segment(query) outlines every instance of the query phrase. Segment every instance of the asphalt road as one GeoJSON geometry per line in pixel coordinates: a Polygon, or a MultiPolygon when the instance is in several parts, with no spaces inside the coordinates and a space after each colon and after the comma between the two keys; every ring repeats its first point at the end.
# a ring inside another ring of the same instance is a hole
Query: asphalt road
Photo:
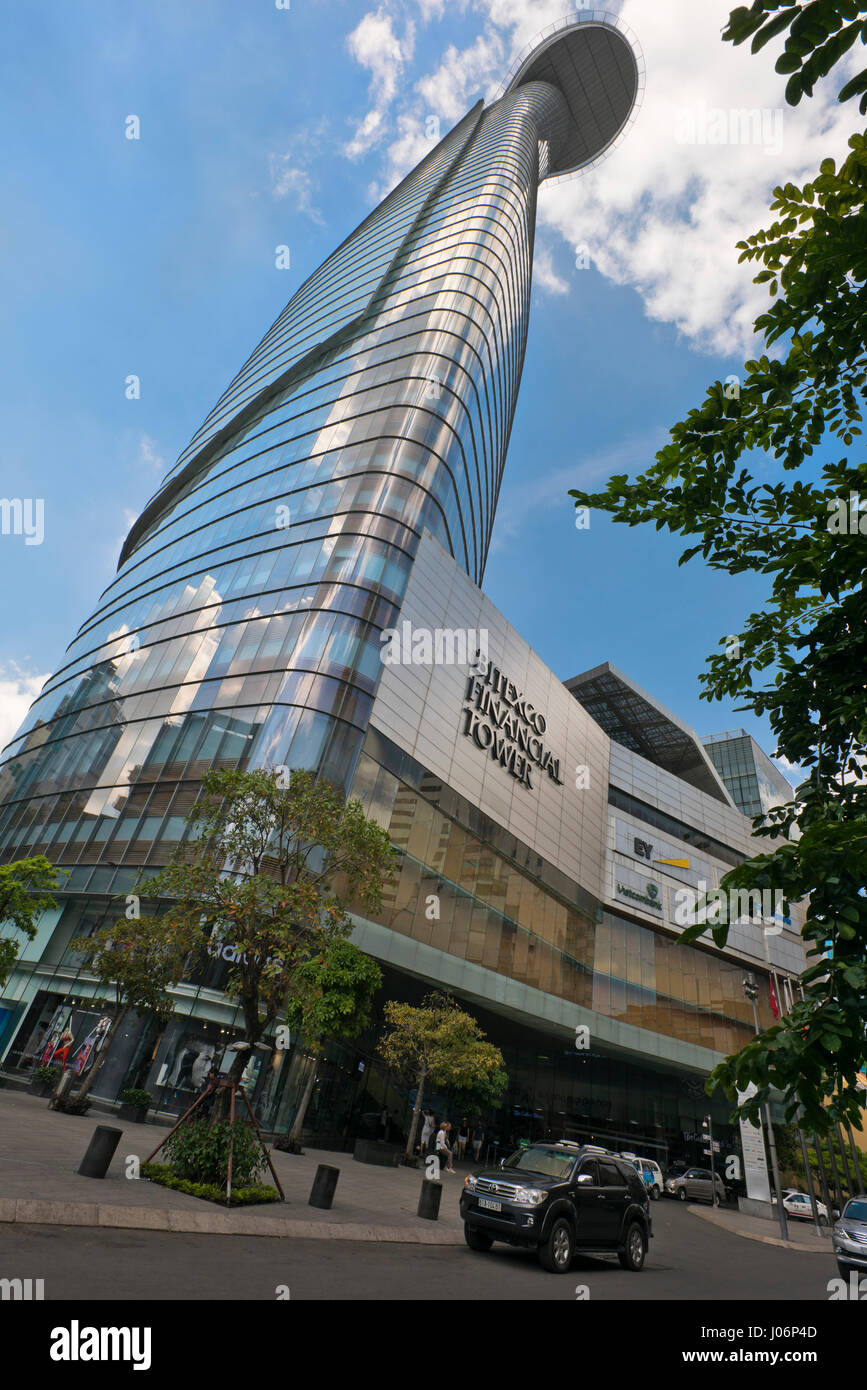
{"type": "Polygon", "coordinates": [[[792,1252],[732,1235],[698,1218],[680,1204],[665,1200],[653,1204],[654,1240],[643,1272],[622,1271],[615,1258],[576,1257],[568,1277],[543,1272],[532,1254],[499,1245],[483,1256],[461,1247],[202,1235],[29,1225],[0,1226],[0,1277],[44,1278],[46,1300],[277,1300],[279,1287],[292,1300],[497,1300],[573,1301],[582,1296],[592,1300],[828,1301],[827,1282],[838,1273],[832,1255],[792,1252]]]}

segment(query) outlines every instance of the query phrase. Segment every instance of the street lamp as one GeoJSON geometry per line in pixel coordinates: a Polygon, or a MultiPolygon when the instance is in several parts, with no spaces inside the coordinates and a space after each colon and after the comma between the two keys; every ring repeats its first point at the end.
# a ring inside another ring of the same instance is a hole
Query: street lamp
{"type": "Polygon", "coordinates": [[[708,1137],[711,1173],[712,1177],[712,1206],[718,1205],[716,1186],[716,1179],[714,1157],[714,1145],[712,1129],[712,1119],[709,1113],[702,1121],[702,1129],[707,1131],[708,1137]]]}
{"type": "MultiPolygon", "coordinates": [[[[778,1210],[781,1235],[784,1240],[788,1240],[787,1220],[783,1202],[773,1125],[771,1119],[769,1102],[767,1100],[764,1106],[765,1118],[774,1187],[778,1210]]],[[[751,1002],[754,1022],[755,1035],[759,1034],[759,1029],[756,1006],[756,1000],[758,996],[758,988],[751,974],[746,976],[742,982],[745,996],[751,1002]]]]}

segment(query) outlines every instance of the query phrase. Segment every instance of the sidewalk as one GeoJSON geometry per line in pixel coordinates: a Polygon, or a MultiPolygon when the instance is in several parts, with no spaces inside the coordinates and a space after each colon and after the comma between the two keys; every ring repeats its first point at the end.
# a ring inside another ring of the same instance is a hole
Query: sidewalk
{"type": "Polygon", "coordinates": [[[688,1210],[694,1215],[734,1234],[763,1243],[801,1252],[822,1254],[826,1256],[833,1253],[830,1235],[820,1237],[812,1224],[802,1220],[789,1219],[787,1223],[790,1238],[787,1242],[782,1239],[778,1222],[733,1211],[724,1211],[691,1203],[688,1210]]]}
{"type": "Polygon", "coordinates": [[[0,1222],[93,1226],[215,1234],[234,1234],[448,1245],[463,1244],[462,1222],[457,1208],[463,1177],[444,1174],[442,1203],[437,1223],[416,1216],[422,1178],[422,1169],[386,1168],[357,1163],[350,1154],[311,1149],[301,1156],[271,1150],[271,1157],[287,1198],[284,1203],[229,1209],[148,1182],[125,1178],[125,1158],[135,1154],[143,1163],[168,1132],[163,1126],[130,1124],[96,1112],[82,1118],[49,1111],[47,1100],[4,1088],[0,1092],[0,1222]],[[97,1123],[122,1129],[122,1136],[105,1180],[80,1177],[77,1170],[97,1123]],[[327,1212],[307,1205],[318,1164],[336,1165],[340,1171],[332,1209],[327,1212]]]}

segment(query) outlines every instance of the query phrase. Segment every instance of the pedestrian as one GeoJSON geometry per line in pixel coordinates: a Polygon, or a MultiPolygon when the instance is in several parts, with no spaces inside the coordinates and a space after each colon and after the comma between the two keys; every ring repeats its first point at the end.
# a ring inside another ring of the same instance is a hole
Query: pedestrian
{"type": "Polygon", "coordinates": [[[448,1141],[450,1132],[452,1127],[450,1122],[444,1120],[436,1136],[436,1150],[440,1165],[441,1171],[455,1172],[452,1162],[452,1152],[448,1141]]]}
{"type": "Polygon", "coordinates": [[[387,1142],[389,1129],[389,1116],[387,1108],[384,1105],[379,1117],[379,1135],[380,1141],[387,1142]]]}
{"type": "Polygon", "coordinates": [[[428,1108],[422,1111],[423,1119],[420,1142],[420,1152],[423,1157],[426,1153],[434,1130],[434,1118],[433,1114],[428,1108]]]}
{"type": "Polygon", "coordinates": [[[466,1148],[469,1141],[469,1125],[466,1115],[461,1120],[458,1130],[457,1139],[457,1150],[459,1159],[463,1160],[466,1148]]]}
{"type": "Polygon", "coordinates": [[[480,1161],[481,1150],[485,1135],[484,1129],[481,1120],[477,1118],[474,1124],[472,1134],[472,1141],[474,1156],[477,1163],[480,1161]]]}

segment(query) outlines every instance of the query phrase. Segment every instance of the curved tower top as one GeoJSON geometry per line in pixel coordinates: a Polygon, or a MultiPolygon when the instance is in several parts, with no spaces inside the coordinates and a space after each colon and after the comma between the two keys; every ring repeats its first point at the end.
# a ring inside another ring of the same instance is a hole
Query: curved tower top
{"type": "Polygon", "coordinates": [[[614,16],[596,10],[581,10],[542,32],[520,56],[502,87],[505,94],[533,82],[546,82],[561,93],[569,114],[568,123],[560,134],[543,177],[550,178],[571,175],[601,159],[618,141],[634,117],[643,87],[644,73],[641,52],[634,35],[614,16]]]}

